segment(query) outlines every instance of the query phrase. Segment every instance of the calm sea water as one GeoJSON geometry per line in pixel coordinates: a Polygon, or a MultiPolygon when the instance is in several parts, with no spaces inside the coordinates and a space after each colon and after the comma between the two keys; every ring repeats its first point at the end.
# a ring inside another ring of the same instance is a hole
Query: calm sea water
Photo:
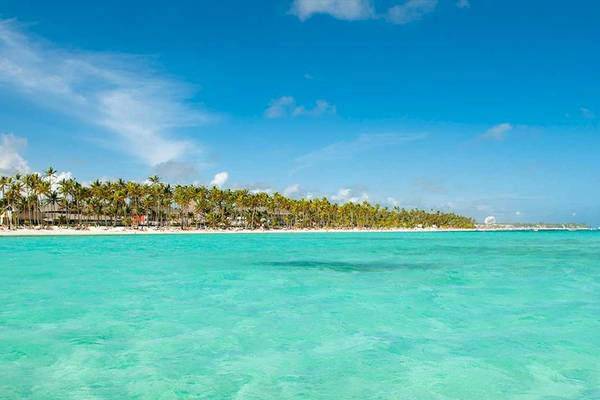
{"type": "Polygon", "coordinates": [[[218,235],[0,238],[0,399],[401,399],[600,399],[600,234],[596,232],[532,233],[418,233],[218,235]]]}

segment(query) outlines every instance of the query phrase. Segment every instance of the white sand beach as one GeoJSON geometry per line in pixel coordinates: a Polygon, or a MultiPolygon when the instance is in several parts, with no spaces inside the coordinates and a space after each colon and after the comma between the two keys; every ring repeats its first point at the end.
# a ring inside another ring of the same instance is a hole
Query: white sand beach
{"type": "Polygon", "coordinates": [[[4,229],[0,229],[0,236],[82,236],[105,235],[162,235],[167,234],[171,235],[208,234],[279,234],[302,233],[356,233],[379,232],[430,232],[453,231],[474,231],[470,230],[428,228],[424,229],[391,229],[387,230],[379,229],[289,229],[277,229],[273,230],[259,229],[252,230],[240,229],[214,230],[216,229],[192,229],[182,230],[178,228],[171,228],[155,229],[151,228],[139,229],[135,229],[124,227],[90,227],[81,229],[58,227],[51,227],[43,229],[35,228],[4,229]]]}
{"type": "MultiPolygon", "coordinates": [[[[12,229],[0,228],[0,236],[85,236],[112,235],[179,235],[202,234],[282,234],[305,233],[372,233],[377,232],[381,233],[388,232],[408,233],[431,232],[469,232],[528,231],[532,230],[549,231],[565,231],[569,229],[555,228],[511,227],[488,227],[480,226],[474,229],[464,229],[426,228],[404,229],[397,228],[391,229],[274,229],[270,230],[264,229],[249,230],[245,229],[192,229],[182,230],[176,227],[157,229],[152,228],[136,229],[125,227],[88,227],[80,229],[62,227],[32,228],[26,228],[12,229]]],[[[575,230],[589,230],[581,228],[575,230]]]]}

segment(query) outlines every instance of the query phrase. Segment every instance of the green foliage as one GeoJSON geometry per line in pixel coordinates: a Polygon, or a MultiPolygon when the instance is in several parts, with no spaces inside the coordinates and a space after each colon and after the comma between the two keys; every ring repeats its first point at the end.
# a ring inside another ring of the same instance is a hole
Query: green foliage
{"type": "Polygon", "coordinates": [[[474,220],[457,214],[413,209],[388,208],[366,202],[338,204],[324,197],[319,199],[291,199],[280,194],[252,193],[245,189],[234,190],[192,185],[171,185],[161,182],[157,176],[150,177],[146,183],[128,182],[121,180],[104,182],[97,180],[88,185],[83,185],[74,179],[54,180],[56,170],[49,168],[43,177],[37,174],[0,178],[1,194],[0,203],[5,208],[9,206],[16,212],[15,221],[16,225],[58,225],[85,226],[89,225],[138,226],[142,220],[145,226],[163,227],[177,226],[183,229],[199,228],[220,229],[380,229],[407,228],[474,228],[474,220]]]}

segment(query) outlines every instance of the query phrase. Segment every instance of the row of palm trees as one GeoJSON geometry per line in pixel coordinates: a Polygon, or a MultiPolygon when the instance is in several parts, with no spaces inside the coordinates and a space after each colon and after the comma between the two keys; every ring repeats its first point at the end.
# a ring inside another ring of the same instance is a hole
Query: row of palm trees
{"type": "Polygon", "coordinates": [[[193,185],[171,185],[160,181],[159,177],[151,175],[145,183],[124,180],[108,181],[97,180],[85,186],[73,178],[57,180],[57,171],[49,167],[43,174],[31,174],[0,177],[0,208],[5,214],[5,224],[10,227],[29,226],[47,227],[51,225],[72,226],[83,228],[89,225],[142,227],[151,226],[158,228],[177,226],[183,229],[222,229],[233,228],[256,229],[288,229],[349,228],[376,229],[429,227],[452,228],[473,228],[475,223],[472,219],[451,213],[431,212],[414,209],[387,208],[365,202],[337,204],[325,198],[313,199],[292,199],[277,193],[254,193],[246,189],[233,190],[193,185]]]}

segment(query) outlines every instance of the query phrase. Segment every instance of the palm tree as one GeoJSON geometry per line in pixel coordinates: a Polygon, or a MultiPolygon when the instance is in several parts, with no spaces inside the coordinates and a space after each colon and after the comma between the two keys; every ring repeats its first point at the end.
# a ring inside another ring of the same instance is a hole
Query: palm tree
{"type": "Polygon", "coordinates": [[[13,210],[12,219],[9,219],[9,229],[17,225],[20,218],[18,210],[20,205],[22,205],[23,201],[23,184],[19,178],[18,174],[9,184],[8,190],[6,190],[5,194],[8,207],[13,210]]]}
{"type": "Polygon", "coordinates": [[[44,214],[41,209],[41,205],[43,204],[43,197],[47,197],[51,191],[51,185],[50,181],[39,179],[36,186],[35,190],[36,198],[36,208],[38,215],[38,223],[43,226],[45,223],[44,214]]]}
{"type": "MultiPolygon", "coordinates": [[[[10,185],[12,181],[12,178],[7,176],[0,176],[0,191],[2,198],[1,197],[0,208],[0,214],[5,214],[8,207],[8,203],[6,197],[6,191],[7,189],[10,185]]],[[[10,227],[10,220],[8,223],[10,227]]]]}
{"type": "Polygon", "coordinates": [[[58,184],[58,192],[61,197],[60,202],[62,206],[67,226],[70,226],[71,219],[70,216],[70,206],[72,199],[72,193],[75,180],[71,179],[62,179],[58,184]]]}
{"type": "Polygon", "coordinates": [[[33,189],[35,185],[35,174],[28,174],[23,177],[24,188],[26,192],[25,194],[28,224],[30,227],[33,223],[32,212],[32,197],[33,189]]]}
{"type": "Polygon", "coordinates": [[[7,176],[0,176],[0,191],[4,200],[5,196],[5,192],[6,190],[9,186],[12,180],[12,178],[7,176]]]}
{"type": "Polygon", "coordinates": [[[51,190],[46,194],[46,198],[45,203],[46,205],[50,206],[50,211],[52,216],[51,221],[52,221],[52,225],[54,225],[55,221],[56,210],[60,200],[59,193],[55,190],[51,190]]]}
{"type": "Polygon", "coordinates": [[[194,191],[188,186],[177,185],[174,190],[173,195],[173,199],[179,208],[180,222],[180,226],[182,230],[186,228],[188,214],[190,213],[189,207],[194,197],[194,191]]]}
{"type": "MultiPolygon", "coordinates": [[[[57,172],[52,166],[50,166],[44,171],[45,175],[45,179],[49,184],[49,188],[48,193],[51,193],[54,189],[54,179],[57,172]]],[[[53,217],[54,215],[54,210],[51,210],[53,217]]],[[[54,219],[52,219],[52,224],[54,223],[54,219]]]]}
{"type": "Polygon", "coordinates": [[[166,227],[169,227],[170,225],[172,215],[173,193],[173,189],[171,185],[167,184],[165,185],[160,185],[159,190],[160,188],[159,199],[160,200],[159,207],[159,226],[162,226],[163,220],[166,227]]]}
{"type": "Polygon", "coordinates": [[[197,227],[200,222],[202,222],[203,226],[206,227],[207,215],[210,210],[210,205],[208,197],[208,189],[204,187],[200,187],[195,190],[193,202],[194,202],[194,210],[196,214],[196,221],[197,227]]]}
{"type": "Polygon", "coordinates": [[[0,177],[1,206],[15,210],[8,226],[24,223],[30,225],[46,225],[46,219],[40,205],[50,206],[50,221],[54,224],[58,204],[68,226],[76,220],[79,227],[90,221],[89,216],[93,215],[97,225],[101,220],[106,226],[112,218],[112,225],[133,225],[136,217],[148,214],[156,227],[169,226],[174,219],[183,230],[192,225],[215,228],[243,225],[246,229],[307,228],[405,228],[421,226],[468,228],[475,226],[472,219],[451,213],[383,207],[377,204],[373,205],[367,202],[338,204],[325,197],[318,199],[290,199],[278,193],[251,193],[245,189],[232,191],[213,187],[209,189],[204,186],[178,185],[174,188],[167,184],[163,184],[157,176],[149,177],[148,184],[119,180],[112,182],[93,181],[89,186],[83,185],[74,179],[63,179],[54,186],[55,169],[49,168],[42,179],[39,174],[16,175],[12,177],[0,177]]]}
{"type": "Polygon", "coordinates": [[[155,219],[155,223],[158,227],[159,225],[160,201],[161,188],[161,184],[160,179],[157,175],[153,175],[147,178],[150,184],[150,193],[154,200],[155,207],[154,212],[155,219]]]}

